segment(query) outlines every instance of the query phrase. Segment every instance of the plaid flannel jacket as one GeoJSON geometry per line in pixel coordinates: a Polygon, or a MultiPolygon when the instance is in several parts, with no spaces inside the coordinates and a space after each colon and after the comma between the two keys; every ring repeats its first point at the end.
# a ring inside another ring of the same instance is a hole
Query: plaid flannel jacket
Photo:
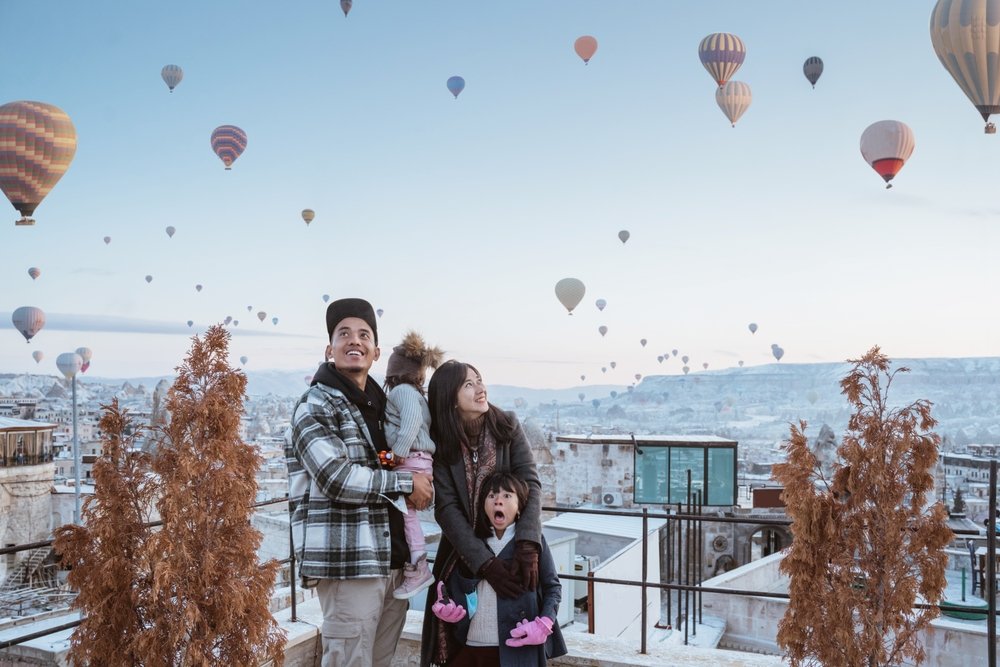
{"type": "Polygon", "coordinates": [[[412,490],[412,473],[382,469],[362,414],[339,390],[317,383],[304,394],[293,411],[291,429],[286,433],[285,456],[289,479],[289,508],[294,547],[302,578],[343,579],[388,576],[390,569],[390,533],[388,513],[394,510],[389,495],[409,494],[412,490]]]}

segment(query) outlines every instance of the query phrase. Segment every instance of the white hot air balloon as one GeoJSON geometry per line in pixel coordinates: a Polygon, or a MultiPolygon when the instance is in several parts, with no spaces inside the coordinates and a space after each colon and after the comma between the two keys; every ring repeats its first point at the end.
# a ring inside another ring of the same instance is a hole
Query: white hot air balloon
{"type": "Polygon", "coordinates": [[[749,107],[752,101],[752,93],[748,84],[738,81],[730,81],[716,90],[715,96],[717,103],[734,127],[736,123],[749,107]]]}
{"type": "Polygon", "coordinates": [[[44,327],[46,319],[45,314],[40,308],[29,306],[23,306],[16,309],[12,314],[12,322],[14,326],[25,338],[27,343],[44,327]]]}
{"type": "Polygon", "coordinates": [[[172,64],[164,66],[161,70],[161,77],[168,86],[170,92],[172,93],[175,87],[180,83],[183,78],[183,71],[181,67],[172,64]]]}
{"type": "Polygon", "coordinates": [[[915,145],[914,133],[906,124],[896,120],[883,120],[872,124],[863,132],[860,142],[861,153],[866,161],[885,180],[887,189],[892,187],[891,181],[902,168],[913,152],[915,145]]]}
{"type": "Polygon", "coordinates": [[[565,278],[557,282],[555,289],[557,298],[571,316],[574,308],[578,305],[585,295],[585,287],[582,281],[575,278],[565,278]]]}
{"type": "Polygon", "coordinates": [[[32,352],[32,356],[34,360],[38,363],[44,358],[44,354],[45,353],[40,350],[36,350],[32,352]]]}
{"type": "Polygon", "coordinates": [[[57,367],[67,380],[72,380],[75,375],[80,371],[83,365],[83,360],[80,355],[74,352],[61,353],[57,358],[56,363],[57,367]]]}

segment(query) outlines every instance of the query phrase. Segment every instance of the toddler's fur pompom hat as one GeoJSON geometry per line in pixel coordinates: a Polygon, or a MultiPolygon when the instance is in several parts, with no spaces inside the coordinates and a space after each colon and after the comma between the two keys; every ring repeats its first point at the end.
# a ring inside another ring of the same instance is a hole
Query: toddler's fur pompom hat
{"type": "Polygon", "coordinates": [[[386,377],[399,376],[418,373],[425,367],[436,368],[442,362],[444,353],[439,347],[428,347],[422,336],[411,329],[404,337],[400,345],[395,346],[388,362],[386,373],[386,377]]]}

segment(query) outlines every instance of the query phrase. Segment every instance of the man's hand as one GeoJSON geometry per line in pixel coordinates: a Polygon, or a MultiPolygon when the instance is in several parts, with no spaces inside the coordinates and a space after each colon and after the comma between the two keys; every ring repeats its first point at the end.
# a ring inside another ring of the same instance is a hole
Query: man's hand
{"type": "Polygon", "coordinates": [[[426,510],[431,504],[434,496],[432,477],[426,474],[414,472],[412,473],[413,483],[413,490],[408,496],[409,502],[418,510],[426,510]]]}

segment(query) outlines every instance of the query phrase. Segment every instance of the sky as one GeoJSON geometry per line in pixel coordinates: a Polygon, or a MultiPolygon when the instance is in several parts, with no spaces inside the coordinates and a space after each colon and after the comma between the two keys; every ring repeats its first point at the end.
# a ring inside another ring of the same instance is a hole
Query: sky
{"type": "Polygon", "coordinates": [[[891,357],[997,356],[1000,310],[992,306],[999,278],[998,136],[985,136],[977,112],[935,57],[927,32],[932,0],[810,2],[549,0],[532,2],[357,0],[346,19],[335,0],[283,3],[178,0],[165,4],[97,1],[0,4],[0,103],[36,99],[67,111],[78,133],[78,150],[69,170],[35,212],[35,227],[14,227],[18,212],[0,199],[0,372],[56,373],[55,356],[84,345],[93,349],[92,374],[111,377],[169,374],[181,362],[193,335],[232,315],[231,358],[248,357],[246,369],[311,369],[321,360],[326,337],[324,296],[366,298],[385,312],[379,321],[382,372],[392,346],[412,327],[453,357],[478,365],[488,383],[549,387],[632,382],[634,375],[681,373],[680,357],[656,360],[673,349],[690,357],[691,372],[772,363],[772,343],[786,350],[781,364],[845,360],[878,345],[891,357]],[[697,59],[698,42],[712,32],[735,32],[747,46],[746,60],[734,78],[752,86],[753,103],[734,129],[715,103],[716,85],[697,59]],[[916,149],[889,191],[859,153],[859,136],[869,124],[883,119],[903,120],[915,133],[916,149]],[[209,146],[213,128],[234,123],[248,134],[247,149],[228,172],[209,146]],[[23,304],[41,307],[50,322],[29,344],[11,325],[9,313],[23,304]],[[554,284],[566,276],[583,280],[587,293],[571,317],[555,298],[554,284]],[[587,66],[572,51],[578,36],[596,36],[599,50],[587,66]],[[801,66],[809,56],[821,56],[826,70],[813,90],[801,66]],[[172,94],[159,76],[166,63],[182,66],[185,78],[172,94]],[[467,87],[455,100],[444,85],[452,74],[464,77],[467,87]],[[306,207],[317,213],[308,227],[299,214],[306,207]]]}

